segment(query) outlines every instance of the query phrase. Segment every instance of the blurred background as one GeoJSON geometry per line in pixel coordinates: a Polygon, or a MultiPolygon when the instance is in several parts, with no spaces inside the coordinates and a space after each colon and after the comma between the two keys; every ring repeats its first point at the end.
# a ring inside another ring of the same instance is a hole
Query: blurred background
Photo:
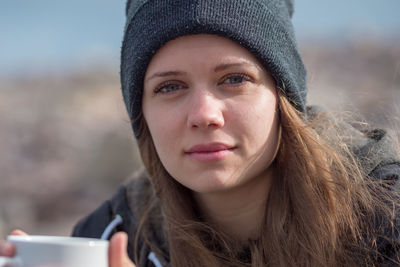
{"type": "MultiPolygon", "coordinates": [[[[0,0],[0,239],[17,227],[33,234],[69,235],[74,223],[110,196],[125,179],[141,165],[120,91],[119,76],[119,56],[124,24],[124,0],[76,0],[62,1],[40,0],[0,0]]],[[[400,92],[400,0],[338,0],[334,1],[298,0],[295,4],[294,24],[300,49],[308,71],[309,104],[321,104],[339,110],[353,110],[370,122],[380,127],[393,127],[398,125],[400,92]]]]}

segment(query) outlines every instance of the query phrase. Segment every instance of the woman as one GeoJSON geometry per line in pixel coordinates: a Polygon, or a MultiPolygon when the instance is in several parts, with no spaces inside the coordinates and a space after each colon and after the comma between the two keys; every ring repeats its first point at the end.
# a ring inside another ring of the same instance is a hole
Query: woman
{"type": "Polygon", "coordinates": [[[202,1],[127,1],[127,21],[122,49],[121,76],[123,95],[146,169],[121,188],[116,195],[75,227],[73,236],[106,237],[117,231],[112,238],[110,249],[110,266],[172,266],[336,266],[399,265],[398,250],[396,183],[400,173],[400,162],[390,135],[382,130],[360,131],[318,109],[306,107],[305,69],[297,50],[290,18],[294,9],[290,0],[202,1]]]}

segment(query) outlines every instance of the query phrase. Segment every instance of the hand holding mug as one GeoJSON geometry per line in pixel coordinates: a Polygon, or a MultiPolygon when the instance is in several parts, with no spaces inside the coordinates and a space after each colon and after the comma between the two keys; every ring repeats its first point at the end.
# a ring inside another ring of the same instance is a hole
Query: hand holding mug
{"type": "Polygon", "coordinates": [[[127,242],[128,238],[126,233],[118,233],[113,236],[108,247],[108,241],[93,239],[66,237],[36,236],[29,236],[21,231],[17,230],[12,232],[8,238],[9,242],[0,242],[0,267],[18,267],[22,266],[27,267],[51,266],[64,267],[71,266],[122,267],[135,267],[135,265],[131,262],[127,253],[127,242]]]}
{"type": "MultiPolygon", "coordinates": [[[[15,247],[12,243],[1,240],[0,241],[0,257],[13,257],[15,254],[15,247]]],[[[10,235],[27,235],[26,233],[20,230],[13,230],[10,235]]]]}
{"type": "Polygon", "coordinates": [[[53,267],[91,267],[109,267],[108,262],[108,250],[109,242],[105,240],[86,238],[65,237],[55,236],[33,236],[27,235],[22,232],[14,232],[7,237],[8,242],[3,242],[0,246],[0,250],[3,250],[0,259],[0,267],[53,267]]]}

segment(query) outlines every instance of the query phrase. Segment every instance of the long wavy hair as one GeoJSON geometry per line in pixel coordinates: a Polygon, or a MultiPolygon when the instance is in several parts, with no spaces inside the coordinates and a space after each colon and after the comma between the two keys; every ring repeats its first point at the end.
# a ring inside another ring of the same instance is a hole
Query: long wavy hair
{"type": "Polygon", "coordinates": [[[279,118],[282,129],[278,152],[272,164],[277,173],[272,182],[267,198],[263,220],[263,224],[257,238],[243,244],[224,234],[204,220],[190,191],[173,179],[163,166],[158,156],[144,118],[142,122],[138,143],[142,158],[155,191],[155,203],[160,203],[162,209],[157,209],[155,205],[151,205],[143,212],[138,233],[153,249],[158,250],[146,235],[146,225],[152,210],[162,210],[164,232],[169,248],[169,258],[172,266],[178,267],[207,266],[374,266],[386,260],[399,264],[399,259],[387,259],[378,251],[377,244],[380,239],[385,238],[385,233],[395,231],[393,223],[396,206],[388,181],[380,181],[368,178],[368,174],[364,173],[359,161],[353,154],[349,146],[348,136],[341,133],[342,124],[322,111],[315,116],[305,116],[294,109],[282,92],[278,89],[279,118]]]}

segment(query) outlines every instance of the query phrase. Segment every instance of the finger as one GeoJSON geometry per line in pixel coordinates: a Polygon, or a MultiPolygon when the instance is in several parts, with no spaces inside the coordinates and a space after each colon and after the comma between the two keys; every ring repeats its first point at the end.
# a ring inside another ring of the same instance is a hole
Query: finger
{"type": "MultiPolygon", "coordinates": [[[[12,257],[14,256],[16,251],[15,246],[11,243],[4,241],[0,241],[0,256],[8,257],[12,257]]],[[[17,229],[18,230],[14,230],[9,234],[12,235],[27,235],[24,231],[17,229]]]]}
{"type": "Polygon", "coordinates": [[[25,235],[29,235],[27,233],[21,230],[17,229],[15,230],[14,230],[9,234],[12,235],[21,235],[19,236],[25,235]]]}
{"type": "Polygon", "coordinates": [[[13,257],[15,254],[15,246],[12,244],[8,242],[4,241],[0,241],[0,256],[7,257],[13,257]]]}
{"type": "Polygon", "coordinates": [[[122,232],[117,232],[119,233],[114,234],[110,241],[109,252],[109,267],[135,267],[135,266],[131,261],[128,255],[127,251],[128,237],[126,233],[122,232]]]}

